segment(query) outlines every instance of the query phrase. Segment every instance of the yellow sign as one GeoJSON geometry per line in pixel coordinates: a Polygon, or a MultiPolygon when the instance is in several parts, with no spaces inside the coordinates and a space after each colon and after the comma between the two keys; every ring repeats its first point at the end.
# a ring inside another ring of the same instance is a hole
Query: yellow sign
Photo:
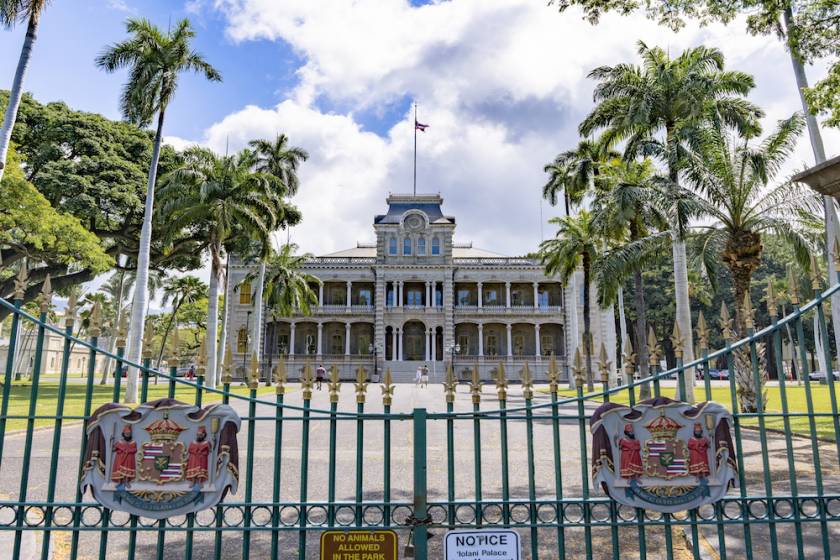
{"type": "Polygon", "coordinates": [[[320,541],[320,560],[397,560],[398,540],[396,533],[391,530],[332,530],[322,533],[320,541]]]}

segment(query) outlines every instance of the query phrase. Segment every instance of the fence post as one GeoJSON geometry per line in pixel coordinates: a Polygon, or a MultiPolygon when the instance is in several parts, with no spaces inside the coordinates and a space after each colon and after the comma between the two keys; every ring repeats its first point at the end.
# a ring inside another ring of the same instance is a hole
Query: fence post
{"type": "Polygon", "coordinates": [[[427,503],[427,469],[426,446],[427,409],[421,408],[413,410],[413,438],[414,442],[413,459],[413,468],[414,516],[417,523],[414,527],[414,551],[416,560],[428,560],[428,549],[427,545],[428,535],[425,522],[428,514],[427,503]]]}

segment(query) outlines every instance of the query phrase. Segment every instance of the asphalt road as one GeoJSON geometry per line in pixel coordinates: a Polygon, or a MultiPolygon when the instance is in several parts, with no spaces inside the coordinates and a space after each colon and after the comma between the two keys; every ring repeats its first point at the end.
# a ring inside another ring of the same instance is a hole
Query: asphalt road
{"type": "MultiPolygon", "coordinates": [[[[411,421],[392,421],[391,498],[408,503],[412,500],[413,435],[411,421]]],[[[311,421],[307,492],[309,501],[327,500],[329,422],[311,421]]],[[[257,502],[271,500],[274,453],[274,421],[258,421],[255,436],[253,499],[257,502]]],[[[459,420],[455,423],[455,499],[467,501],[475,496],[473,432],[472,420],[459,420]]],[[[501,498],[500,430],[498,420],[486,420],[481,423],[482,491],[485,501],[501,498]]],[[[384,458],[381,421],[365,422],[364,441],[364,501],[382,500],[384,458]]],[[[429,502],[447,499],[446,422],[430,420],[427,439],[429,502]]],[[[563,420],[561,430],[563,494],[569,499],[582,496],[581,477],[590,470],[580,464],[580,443],[577,419],[563,420]]],[[[341,421],[338,430],[336,497],[352,503],[355,499],[356,422],[341,421]]],[[[299,501],[301,464],[300,421],[285,422],[281,475],[281,501],[299,501]]],[[[80,423],[63,428],[56,499],[72,501],[75,493],[81,431],[80,423]]],[[[513,499],[527,499],[528,489],[525,422],[511,421],[508,428],[510,493],[513,499]]],[[[534,425],[536,497],[554,497],[555,485],[550,422],[540,421],[534,425]]],[[[29,475],[29,500],[45,499],[54,429],[36,431],[29,475]]],[[[445,401],[440,384],[418,389],[411,385],[397,385],[392,412],[406,413],[417,407],[433,412],[445,411],[445,401]]],[[[0,473],[0,493],[5,499],[18,497],[24,439],[21,433],[8,435],[0,473]]],[[[756,431],[745,430],[743,440],[748,494],[763,495],[762,457],[756,431]]],[[[783,436],[771,433],[769,440],[772,491],[788,494],[790,483],[783,436]]],[[[793,446],[799,494],[814,492],[813,459],[809,440],[795,437],[793,446]]],[[[820,449],[827,493],[840,491],[837,446],[825,443],[820,449]]],[[[729,558],[743,558],[743,526],[734,523],[725,527],[725,541],[729,558]]],[[[770,532],[766,523],[751,527],[755,558],[769,557],[770,532]]],[[[557,558],[557,529],[547,527],[538,531],[540,558],[557,558]]],[[[807,558],[822,556],[818,523],[806,523],[803,530],[807,558]]],[[[638,558],[638,533],[634,527],[620,531],[621,558],[638,558]]],[[[778,523],[777,534],[783,558],[795,557],[793,524],[778,523]]],[[[583,529],[570,529],[564,532],[568,559],[584,556],[583,529]]],[[[664,528],[647,529],[648,558],[664,558],[664,528]]],[[[594,558],[612,558],[609,529],[594,529],[594,558]]],[[[96,532],[81,533],[80,558],[98,558],[100,535],[96,532]]],[[[242,533],[230,531],[223,538],[223,558],[241,558],[242,533]]],[[[280,558],[297,558],[298,531],[280,533],[280,558]]],[[[165,558],[183,558],[184,533],[166,533],[165,558]]],[[[195,538],[193,558],[212,558],[213,533],[199,533],[195,538]]],[[[155,534],[151,531],[138,535],[137,559],[155,558],[155,534]]],[[[269,557],[269,533],[256,530],[252,537],[251,558],[269,557]]],[[[108,539],[108,558],[125,558],[126,533],[112,532],[108,539]]],[[[701,549],[712,559],[719,542],[715,525],[701,530],[701,549]]],[[[53,558],[66,558],[71,533],[59,531],[53,533],[53,558]]],[[[351,384],[343,385],[339,410],[355,411],[356,405],[351,384]]],[[[383,410],[378,385],[370,385],[366,413],[383,410]]],[[[466,385],[458,388],[455,411],[467,411],[473,409],[466,385]]],[[[499,408],[493,386],[485,386],[482,407],[488,410],[499,408]]],[[[440,558],[443,529],[433,529],[430,558],[440,558]]],[[[324,391],[315,391],[311,407],[324,410],[330,408],[325,384],[324,391]]],[[[318,558],[318,531],[312,531],[307,538],[307,558],[318,558]]],[[[673,536],[677,559],[686,558],[683,532],[675,528],[673,536]]],[[[840,522],[830,525],[833,554],[840,556],[840,522]]],[[[26,551],[40,551],[41,533],[27,531],[26,551]]],[[[511,408],[524,404],[518,387],[511,387],[507,406],[511,408]]],[[[9,532],[0,534],[0,559],[9,554],[9,532]]],[[[247,425],[240,434],[240,466],[244,470],[247,425]]],[[[302,393],[295,386],[285,402],[300,406],[302,393]]],[[[523,558],[530,558],[530,531],[523,530],[523,558]]],[[[274,416],[274,407],[257,406],[257,416],[274,416]]],[[[458,516],[468,522],[473,514],[468,507],[458,510],[458,516]]],[[[246,402],[233,400],[234,407],[243,415],[247,413],[246,402]]],[[[0,511],[0,523],[9,523],[12,511],[0,511]]],[[[244,483],[236,496],[228,496],[227,502],[243,500],[244,483]]],[[[374,508],[367,513],[367,520],[376,523],[379,513],[374,508]]],[[[535,403],[549,402],[548,395],[537,393],[535,403]]],[[[255,511],[256,522],[265,519],[266,511],[255,511]]],[[[94,523],[99,514],[91,509],[86,515],[94,523]]],[[[576,405],[563,408],[570,416],[576,414],[576,405]]],[[[323,512],[313,511],[311,521],[319,521],[323,512]]],[[[404,546],[407,532],[400,528],[400,544],[404,546]]],[[[342,518],[352,514],[349,508],[339,512],[342,518]]],[[[285,511],[284,518],[294,517],[294,511],[285,511]]],[[[117,522],[125,518],[114,513],[117,522]]],[[[397,512],[398,521],[405,515],[397,512]]]]}

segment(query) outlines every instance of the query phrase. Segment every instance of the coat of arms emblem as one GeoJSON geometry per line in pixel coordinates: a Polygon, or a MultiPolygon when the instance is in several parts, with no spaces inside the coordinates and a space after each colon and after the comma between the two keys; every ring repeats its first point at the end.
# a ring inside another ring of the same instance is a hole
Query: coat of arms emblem
{"type": "Polygon", "coordinates": [[[665,398],[658,398],[639,403],[633,408],[608,402],[595,410],[591,422],[593,437],[593,478],[611,498],[625,505],[670,513],[698,507],[721,499],[735,482],[737,474],[730,430],[732,416],[723,406],[708,401],[695,406],[665,398]]]}
{"type": "Polygon", "coordinates": [[[87,425],[88,442],[81,484],[83,491],[89,487],[95,499],[108,508],[157,519],[198,511],[216,505],[229,490],[236,492],[238,481],[238,449],[236,435],[240,426],[239,417],[229,405],[214,404],[201,408],[171,399],[163,399],[139,405],[135,410],[116,403],[106,404],[93,413],[87,425]]]}

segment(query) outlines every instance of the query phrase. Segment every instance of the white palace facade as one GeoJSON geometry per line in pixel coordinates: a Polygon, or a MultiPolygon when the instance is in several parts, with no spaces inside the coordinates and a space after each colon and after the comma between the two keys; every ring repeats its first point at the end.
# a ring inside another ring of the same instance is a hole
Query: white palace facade
{"type": "Polygon", "coordinates": [[[546,276],[538,261],[528,258],[508,257],[454,242],[456,219],[443,213],[441,196],[392,194],[387,199],[388,213],[374,217],[375,244],[361,244],[349,249],[310,259],[304,269],[323,282],[317,289],[318,303],[308,316],[275,317],[267,310],[256,324],[254,288],[244,278],[257,267],[232,258],[227,285],[227,336],[234,351],[235,375],[240,378],[251,355],[257,351],[264,371],[284,359],[289,375],[296,378],[306,363],[338,366],[342,379],[351,379],[356,368],[363,365],[373,376],[390,367],[396,381],[410,381],[418,365],[426,364],[434,378],[441,379],[445,367],[454,359],[455,371],[463,380],[476,365],[487,380],[501,361],[514,377],[526,362],[538,378],[543,376],[551,355],[555,356],[564,375],[569,342],[566,330],[565,291],[558,279],[546,276]]]}

